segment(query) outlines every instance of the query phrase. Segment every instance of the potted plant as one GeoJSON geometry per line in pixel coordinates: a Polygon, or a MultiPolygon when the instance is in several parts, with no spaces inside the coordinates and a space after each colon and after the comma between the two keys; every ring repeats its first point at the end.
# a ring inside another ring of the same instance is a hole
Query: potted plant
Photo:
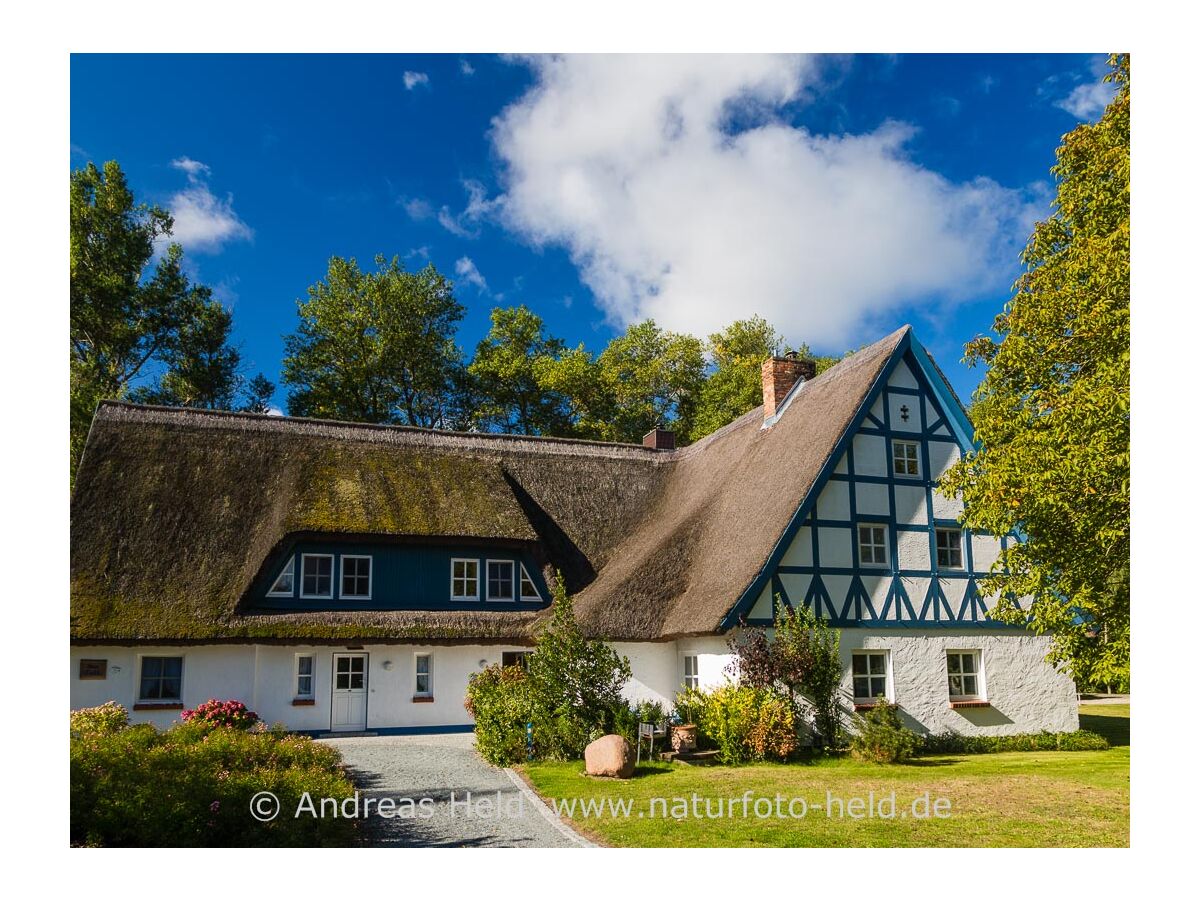
{"type": "Polygon", "coordinates": [[[672,749],[677,752],[693,752],[697,746],[698,721],[703,707],[704,695],[696,688],[690,688],[677,694],[674,713],[671,718],[670,738],[672,749]]]}

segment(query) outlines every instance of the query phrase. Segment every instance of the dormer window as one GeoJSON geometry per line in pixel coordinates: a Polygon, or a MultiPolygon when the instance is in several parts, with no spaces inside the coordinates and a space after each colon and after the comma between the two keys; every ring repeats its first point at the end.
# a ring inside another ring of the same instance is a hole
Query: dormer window
{"type": "Polygon", "coordinates": [[[371,593],[372,557],[359,555],[342,555],[341,560],[341,597],[345,599],[371,599],[371,593]]]}
{"type": "Polygon", "coordinates": [[[520,599],[524,601],[539,601],[542,599],[535,585],[523,564],[521,566],[521,590],[520,599]]]}
{"type": "Polygon", "coordinates": [[[307,599],[331,599],[333,595],[333,556],[329,554],[303,554],[301,560],[301,597],[307,599]]]}
{"type": "Polygon", "coordinates": [[[479,601],[479,561],[475,559],[466,559],[454,558],[452,564],[451,599],[459,601],[479,601]]]}
{"type": "Polygon", "coordinates": [[[918,445],[916,442],[895,440],[892,444],[892,465],[894,474],[903,477],[919,477],[920,473],[918,445]]]}
{"type": "Polygon", "coordinates": [[[268,591],[268,596],[283,597],[291,597],[294,592],[295,560],[293,556],[288,561],[285,567],[280,573],[268,591]]]}
{"type": "Polygon", "coordinates": [[[512,601],[514,597],[514,563],[509,560],[501,561],[489,560],[487,564],[487,600],[492,601],[512,601]]]}

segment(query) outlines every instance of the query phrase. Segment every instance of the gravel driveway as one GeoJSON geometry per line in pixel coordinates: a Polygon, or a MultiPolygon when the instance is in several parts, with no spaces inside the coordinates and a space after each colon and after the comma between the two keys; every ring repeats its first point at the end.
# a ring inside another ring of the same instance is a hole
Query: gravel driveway
{"type": "Polygon", "coordinates": [[[364,798],[392,798],[411,815],[387,817],[373,814],[365,819],[370,843],[379,846],[420,846],[555,847],[588,846],[588,842],[556,819],[512,771],[489,766],[473,751],[474,734],[462,734],[329,738],[322,741],[339,750],[364,798]],[[400,803],[406,797],[412,805],[400,803]]]}

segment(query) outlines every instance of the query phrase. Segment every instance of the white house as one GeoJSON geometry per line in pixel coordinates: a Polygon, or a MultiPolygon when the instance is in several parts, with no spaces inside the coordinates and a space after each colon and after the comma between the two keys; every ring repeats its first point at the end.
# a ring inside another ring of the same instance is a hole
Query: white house
{"type": "Polygon", "coordinates": [[[516,661],[550,604],[549,581],[560,571],[584,629],[613,643],[633,664],[628,696],[670,702],[683,685],[713,686],[725,680],[729,635],[745,624],[769,624],[773,597],[815,609],[841,628],[846,707],[886,693],[916,730],[995,734],[1078,728],[1071,678],[1045,662],[1048,639],[990,621],[979,583],[1006,540],[960,528],[960,504],[935,492],[937,477],[972,445],[972,425],[936,365],[906,326],[817,376],[810,361],[775,357],[763,365],[764,405],[691,446],[676,449],[670,433],[653,431],[642,446],[401,428],[104,403],[92,426],[72,500],[72,708],[119,700],[140,720],[165,724],[205,698],[241,699],[265,719],[299,731],[400,733],[471,728],[463,703],[468,676],[490,663],[516,661]]]}

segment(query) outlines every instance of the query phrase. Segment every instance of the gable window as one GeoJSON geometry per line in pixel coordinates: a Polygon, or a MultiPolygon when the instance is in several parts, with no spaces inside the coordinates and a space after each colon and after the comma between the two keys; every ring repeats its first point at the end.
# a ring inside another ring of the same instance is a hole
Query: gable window
{"type": "Polygon", "coordinates": [[[432,697],[432,655],[427,653],[420,653],[415,655],[415,697],[432,697]]]}
{"type": "Polygon", "coordinates": [[[853,651],[852,658],[853,695],[856,702],[865,703],[875,702],[880,697],[889,699],[887,671],[887,651],[853,651]]]}
{"type": "Polygon", "coordinates": [[[333,597],[332,581],[333,556],[324,554],[303,554],[301,564],[301,598],[328,599],[333,597]]]}
{"type": "Polygon", "coordinates": [[[296,660],[296,680],[295,695],[297,699],[312,699],[314,695],[313,686],[313,657],[309,655],[297,655],[296,660]]]}
{"type": "Polygon", "coordinates": [[[698,661],[698,656],[694,655],[685,655],[683,658],[683,685],[684,689],[699,689],[700,683],[698,661]]]}
{"type": "Polygon", "coordinates": [[[527,601],[540,601],[541,597],[537,589],[530,576],[522,563],[521,567],[520,588],[520,599],[527,601]]]}
{"type": "Polygon", "coordinates": [[[141,658],[141,666],[139,690],[139,700],[150,701],[181,701],[181,695],[183,657],[146,656],[141,658]]]}
{"type": "Polygon", "coordinates": [[[528,659],[531,655],[532,651],[506,651],[502,653],[502,666],[507,667],[518,666],[528,672],[528,659]]]}
{"type": "Polygon", "coordinates": [[[280,573],[268,591],[268,596],[292,596],[294,591],[294,580],[295,560],[293,556],[288,561],[285,567],[280,573]]]}
{"type": "Polygon", "coordinates": [[[918,447],[917,442],[894,440],[892,444],[892,466],[894,474],[903,477],[918,477],[920,473],[918,447]]]}
{"type": "Polygon", "coordinates": [[[886,526],[873,524],[859,524],[858,529],[858,540],[860,562],[867,565],[887,565],[888,559],[886,536],[886,526]]]}
{"type": "Polygon", "coordinates": [[[510,601],[514,599],[514,563],[510,561],[499,561],[489,560],[487,564],[487,600],[505,600],[510,601]]]}
{"type": "Polygon", "coordinates": [[[477,601],[479,597],[479,561],[472,559],[452,559],[452,575],[451,600],[470,600],[477,601]]]}
{"type": "Polygon", "coordinates": [[[936,531],[936,546],[937,564],[939,568],[948,569],[959,569],[963,568],[961,532],[959,529],[939,528],[936,531]]]}
{"type": "Polygon", "coordinates": [[[371,599],[372,556],[344,555],[341,558],[341,596],[344,598],[371,599]]]}
{"type": "Polygon", "coordinates": [[[951,700],[980,700],[982,695],[981,686],[980,655],[978,650],[962,651],[947,651],[948,688],[951,700]]]}

